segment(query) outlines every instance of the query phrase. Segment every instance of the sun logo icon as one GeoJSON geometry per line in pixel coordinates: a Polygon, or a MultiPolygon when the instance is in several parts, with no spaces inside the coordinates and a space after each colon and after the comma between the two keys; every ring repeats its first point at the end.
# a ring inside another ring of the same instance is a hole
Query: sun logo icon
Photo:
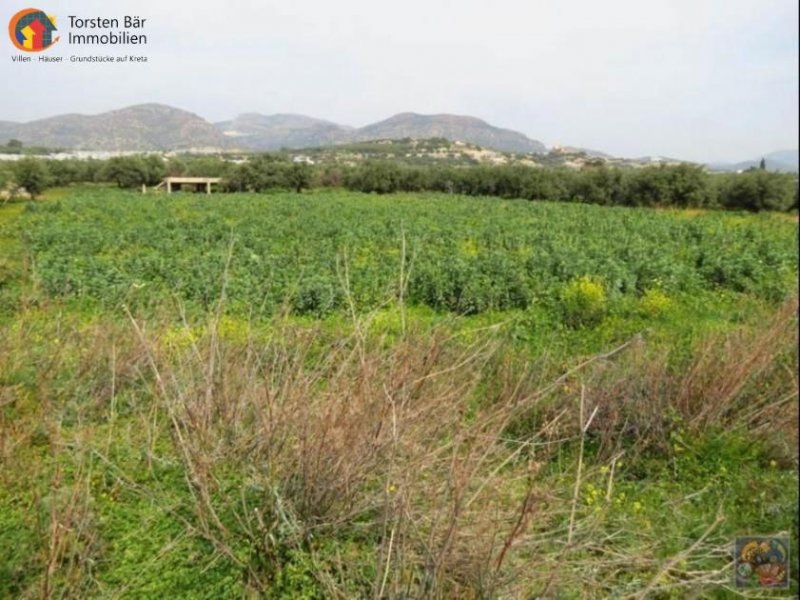
{"type": "Polygon", "coordinates": [[[53,35],[56,30],[55,16],[47,15],[44,11],[33,8],[28,8],[20,11],[13,16],[9,23],[9,37],[16,48],[26,52],[37,52],[45,50],[57,42],[60,38],[53,35]]]}

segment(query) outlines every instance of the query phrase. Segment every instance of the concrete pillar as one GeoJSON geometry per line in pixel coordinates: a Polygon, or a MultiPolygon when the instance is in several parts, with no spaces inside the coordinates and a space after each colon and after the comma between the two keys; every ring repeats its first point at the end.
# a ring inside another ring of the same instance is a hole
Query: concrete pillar
{"type": "Polygon", "coordinates": [[[211,182],[209,181],[210,182],[206,182],[206,190],[207,194],[211,194],[211,182]]]}
{"type": "Polygon", "coordinates": [[[170,194],[172,193],[172,185],[170,180],[168,178],[167,183],[167,193],[170,194]]]}

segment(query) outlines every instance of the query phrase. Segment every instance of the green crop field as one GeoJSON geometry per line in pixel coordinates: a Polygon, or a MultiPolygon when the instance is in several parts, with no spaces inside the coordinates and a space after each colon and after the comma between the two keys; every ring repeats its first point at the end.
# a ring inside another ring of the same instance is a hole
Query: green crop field
{"type": "Polygon", "coordinates": [[[779,535],[791,539],[790,593],[797,593],[797,215],[614,207],[421,193],[372,195],[324,189],[299,194],[149,195],[90,185],[48,190],[40,201],[0,205],[0,597],[628,597],[735,597],[731,548],[737,535],[779,535]]]}
{"type": "Polygon", "coordinates": [[[715,291],[744,293],[771,301],[781,300],[791,288],[797,271],[796,225],[784,217],[765,214],[757,217],[723,213],[697,214],[468,198],[432,194],[373,197],[337,192],[321,192],[298,197],[294,195],[156,198],[121,192],[96,191],[60,201],[27,206],[24,217],[26,248],[34,262],[36,278],[47,296],[90,298],[107,307],[133,301],[137,289],[152,302],[171,297],[207,309],[218,297],[230,250],[228,301],[260,315],[273,313],[286,301],[294,313],[321,315],[347,307],[343,277],[346,270],[352,299],[360,309],[372,309],[397,296],[401,271],[406,271],[407,303],[470,315],[489,310],[527,309],[538,303],[551,304],[571,282],[586,276],[600,283],[611,300],[636,297],[656,289],[668,294],[715,291]]]}

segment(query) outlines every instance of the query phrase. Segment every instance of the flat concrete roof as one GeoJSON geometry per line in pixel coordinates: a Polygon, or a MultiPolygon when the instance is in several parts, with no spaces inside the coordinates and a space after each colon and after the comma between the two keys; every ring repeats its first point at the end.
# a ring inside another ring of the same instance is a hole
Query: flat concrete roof
{"type": "Polygon", "coordinates": [[[222,178],[216,177],[166,177],[163,181],[170,183],[176,183],[181,184],[185,183],[189,184],[194,183],[217,183],[221,182],[222,178]]]}

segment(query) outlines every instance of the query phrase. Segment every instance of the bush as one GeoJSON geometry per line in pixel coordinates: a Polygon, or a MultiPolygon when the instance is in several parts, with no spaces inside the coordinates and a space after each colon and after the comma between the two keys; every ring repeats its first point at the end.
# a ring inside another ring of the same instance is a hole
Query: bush
{"type": "Polygon", "coordinates": [[[607,300],[605,291],[602,283],[587,276],[583,276],[566,284],[561,296],[565,319],[569,326],[576,327],[593,326],[602,321],[607,309],[607,300]]]}
{"type": "Polygon", "coordinates": [[[779,173],[772,173],[761,170],[752,170],[729,178],[723,184],[721,192],[721,203],[724,207],[734,209],[742,209],[754,212],[765,210],[775,210],[784,211],[790,209],[795,202],[796,194],[796,184],[794,175],[779,173]]]}
{"type": "Polygon", "coordinates": [[[143,185],[155,185],[166,175],[166,167],[162,158],[157,155],[148,155],[146,156],[121,156],[110,158],[99,175],[103,180],[116,182],[120,188],[134,188],[143,185]]]}
{"type": "Polygon", "coordinates": [[[400,168],[397,164],[388,162],[370,162],[351,171],[347,176],[345,180],[345,185],[350,189],[367,193],[375,192],[381,194],[396,192],[400,189],[400,182],[402,174],[400,168]]]}
{"type": "Polygon", "coordinates": [[[650,288],[645,291],[639,302],[638,312],[644,316],[653,318],[660,316],[666,312],[671,307],[672,303],[668,296],[661,290],[657,288],[650,288]]]}
{"type": "Polygon", "coordinates": [[[32,158],[25,158],[18,161],[14,166],[13,175],[17,184],[22,187],[34,198],[50,185],[52,180],[50,174],[47,164],[40,160],[32,158]]]}

